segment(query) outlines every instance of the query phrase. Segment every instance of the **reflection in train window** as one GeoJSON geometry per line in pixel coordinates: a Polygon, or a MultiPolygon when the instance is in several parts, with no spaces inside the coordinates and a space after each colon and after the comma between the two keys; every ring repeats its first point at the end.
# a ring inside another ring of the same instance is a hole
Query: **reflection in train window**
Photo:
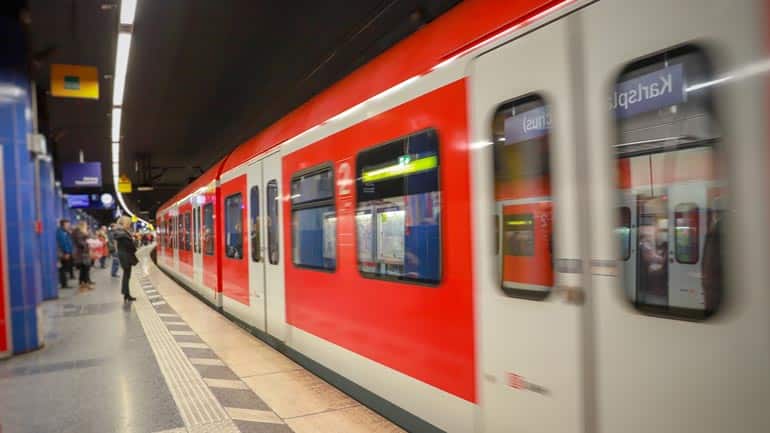
{"type": "Polygon", "coordinates": [[[251,258],[253,262],[261,262],[261,239],[259,190],[258,186],[253,186],[250,191],[250,226],[251,258]]]}
{"type": "Polygon", "coordinates": [[[715,147],[721,135],[718,122],[713,113],[712,76],[708,60],[702,51],[690,46],[677,48],[634,62],[623,70],[608,101],[617,125],[617,141],[613,146],[618,166],[618,194],[620,206],[630,209],[626,218],[621,213],[619,233],[628,231],[635,248],[621,247],[621,256],[631,255],[623,263],[624,284],[628,296],[638,309],[660,315],[703,319],[715,311],[722,296],[722,265],[719,237],[719,208],[725,185],[714,165],[717,160],[715,147]]]}
{"type": "Polygon", "coordinates": [[[197,207],[193,209],[193,248],[195,253],[200,253],[200,209],[201,208],[197,207]]]}
{"type": "Polygon", "coordinates": [[[184,242],[184,250],[191,251],[191,214],[192,213],[188,212],[184,214],[184,238],[183,236],[184,242]]]}
{"type": "Polygon", "coordinates": [[[357,259],[359,269],[363,276],[436,284],[441,280],[441,245],[440,222],[441,195],[439,188],[439,144],[437,131],[430,129],[374,147],[359,153],[356,160],[357,180],[357,204],[356,213],[357,259]]]}
{"type": "Polygon", "coordinates": [[[333,178],[331,168],[326,167],[319,170],[313,170],[300,175],[296,175],[292,178],[291,189],[292,217],[292,258],[295,265],[310,268],[332,270],[336,269],[336,229],[337,221],[333,193],[333,178]]]}
{"type": "Polygon", "coordinates": [[[492,123],[496,215],[500,215],[495,232],[503,250],[498,260],[501,289],[510,296],[541,299],[547,296],[553,283],[550,166],[549,150],[550,146],[551,116],[549,107],[539,95],[531,94],[502,104],[496,110],[492,123]]]}
{"type": "Polygon", "coordinates": [[[225,253],[228,258],[239,259],[243,259],[243,243],[242,208],[243,210],[241,193],[237,193],[227,197],[225,201],[225,253]]]}
{"type": "Polygon", "coordinates": [[[521,214],[505,215],[503,222],[503,236],[504,254],[510,256],[534,256],[534,226],[533,215],[531,214],[521,214]]]}
{"type": "Polygon", "coordinates": [[[616,230],[616,232],[620,246],[620,254],[621,260],[625,261],[629,259],[631,254],[631,208],[624,206],[619,208],[619,224],[616,230]]]}
{"type": "Polygon", "coordinates": [[[203,240],[204,254],[210,256],[214,255],[214,244],[215,246],[214,236],[213,204],[208,202],[203,208],[203,240]]]}
{"type": "Polygon", "coordinates": [[[699,257],[699,209],[695,203],[684,203],[676,206],[674,213],[674,221],[675,257],[678,263],[687,264],[694,264],[698,263],[699,257]]]}
{"type": "Polygon", "coordinates": [[[279,244],[278,240],[279,232],[278,207],[280,205],[279,200],[280,199],[277,181],[273,179],[268,182],[266,194],[267,216],[266,224],[267,234],[268,259],[270,264],[275,265],[279,264],[279,244]]]}

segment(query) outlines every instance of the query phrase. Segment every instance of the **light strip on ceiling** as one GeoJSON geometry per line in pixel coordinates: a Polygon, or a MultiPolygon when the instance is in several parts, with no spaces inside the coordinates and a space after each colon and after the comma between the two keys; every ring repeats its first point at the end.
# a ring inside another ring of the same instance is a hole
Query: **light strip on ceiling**
{"type": "Polygon", "coordinates": [[[121,106],[123,103],[124,90],[126,81],[128,62],[132,37],[131,33],[122,31],[118,33],[118,39],[117,43],[113,93],[113,106],[121,106]]]}
{"type": "MultiPolygon", "coordinates": [[[[118,201],[125,213],[151,227],[149,222],[139,217],[129,209],[118,187],[120,166],[120,151],[122,110],[132,36],[130,30],[119,30],[116,49],[116,59],[114,75],[112,121],[112,175],[115,192],[118,201]]],[[[133,26],[137,0],[121,0],[120,15],[120,26],[133,26]]]]}

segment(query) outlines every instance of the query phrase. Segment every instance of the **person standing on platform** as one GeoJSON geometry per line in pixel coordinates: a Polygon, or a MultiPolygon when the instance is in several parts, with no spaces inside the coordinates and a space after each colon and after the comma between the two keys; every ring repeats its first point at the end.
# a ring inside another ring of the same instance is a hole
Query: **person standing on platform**
{"type": "Polygon", "coordinates": [[[117,252],[117,246],[113,235],[114,231],[117,226],[114,222],[107,232],[107,241],[108,249],[109,253],[112,258],[111,269],[111,276],[117,278],[120,264],[117,252]]]}
{"type": "Polygon", "coordinates": [[[73,259],[79,270],[79,287],[80,291],[92,290],[92,284],[90,280],[90,273],[91,259],[88,241],[88,225],[86,221],[80,221],[72,234],[73,248],[73,259]]]}
{"type": "Polygon", "coordinates": [[[106,260],[109,255],[108,242],[107,234],[107,230],[105,226],[102,226],[97,233],[97,238],[102,242],[102,246],[99,258],[100,266],[102,269],[106,269],[106,260]]]}
{"type": "Polygon", "coordinates": [[[116,229],[112,232],[117,246],[119,262],[123,271],[121,290],[125,301],[134,301],[137,299],[131,296],[129,284],[131,273],[131,269],[134,265],[138,264],[138,260],[135,254],[137,249],[133,237],[130,232],[131,224],[131,219],[126,216],[121,216],[118,220],[116,229]]]}
{"type": "Polygon", "coordinates": [[[60,265],[59,270],[59,279],[61,288],[69,288],[68,283],[68,275],[72,275],[72,270],[73,262],[72,258],[73,248],[72,242],[69,231],[70,222],[66,219],[62,219],[56,232],[56,236],[58,255],[60,265]]]}

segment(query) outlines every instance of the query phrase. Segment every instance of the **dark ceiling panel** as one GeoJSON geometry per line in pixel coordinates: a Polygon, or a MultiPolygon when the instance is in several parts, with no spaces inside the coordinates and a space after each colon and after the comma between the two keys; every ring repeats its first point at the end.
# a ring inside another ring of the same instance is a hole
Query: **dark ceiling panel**
{"type": "MultiPolygon", "coordinates": [[[[130,201],[152,214],[159,204],[236,146],[456,4],[459,0],[378,0],[284,1],[138,0],[124,104],[122,171],[138,181],[134,168],[137,155],[149,156],[156,179],[154,192],[130,194],[130,201]]],[[[38,85],[47,89],[48,63],[96,64],[104,76],[112,73],[118,13],[114,0],[30,0],[34,52],[38,53],[38,85]]],[[[106,173],[110,173],[110,133],[111,79],[103,76],[101,101],[47,100],[48,129],[60,160],[74,159],[82,147],[88,159],[102,158],[106,173]]]]}

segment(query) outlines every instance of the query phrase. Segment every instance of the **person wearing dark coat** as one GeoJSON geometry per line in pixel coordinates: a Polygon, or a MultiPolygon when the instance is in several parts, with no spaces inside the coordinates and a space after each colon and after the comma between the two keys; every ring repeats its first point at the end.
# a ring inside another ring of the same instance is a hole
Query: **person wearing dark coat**
{"type": "Polygon", "coordinates": [[[117,226],[113,232],[113,238],[117,246],[117,253],[119,262],[123,272],[121,290],[125,301],[134,301],[137,299],[131,296],[129,284],[131,273],[131,269],[134,265],[138,264],[138,260],[135,254],[137,249],[130,232],[131,220],[128,216],[124,216],[118,219],[117,226]]]}
{"type": "Polygon", "coordinates": [[[87,242],[88,236],[88,225],[86,221],[80,221],[71,236],[73,249],[72,257],[74,264],[79,268],[79,287],[80,291],[84,291],[91,290],[93,284],[90,280],[90,272],[91,262],[89,246],[87,242]]]}
{"type": "Polygon", "coordinates": [[[59,268],[59,277],[61,288],[69,288],[67,284],[68,280],[67,276],[72,274],[73,259],[72,258],[73,249],[72,240],[69,231],[70,222],[66,219],[62,219],[56,233],[56,237],[57,249],[60,267],[59,268]]]}

